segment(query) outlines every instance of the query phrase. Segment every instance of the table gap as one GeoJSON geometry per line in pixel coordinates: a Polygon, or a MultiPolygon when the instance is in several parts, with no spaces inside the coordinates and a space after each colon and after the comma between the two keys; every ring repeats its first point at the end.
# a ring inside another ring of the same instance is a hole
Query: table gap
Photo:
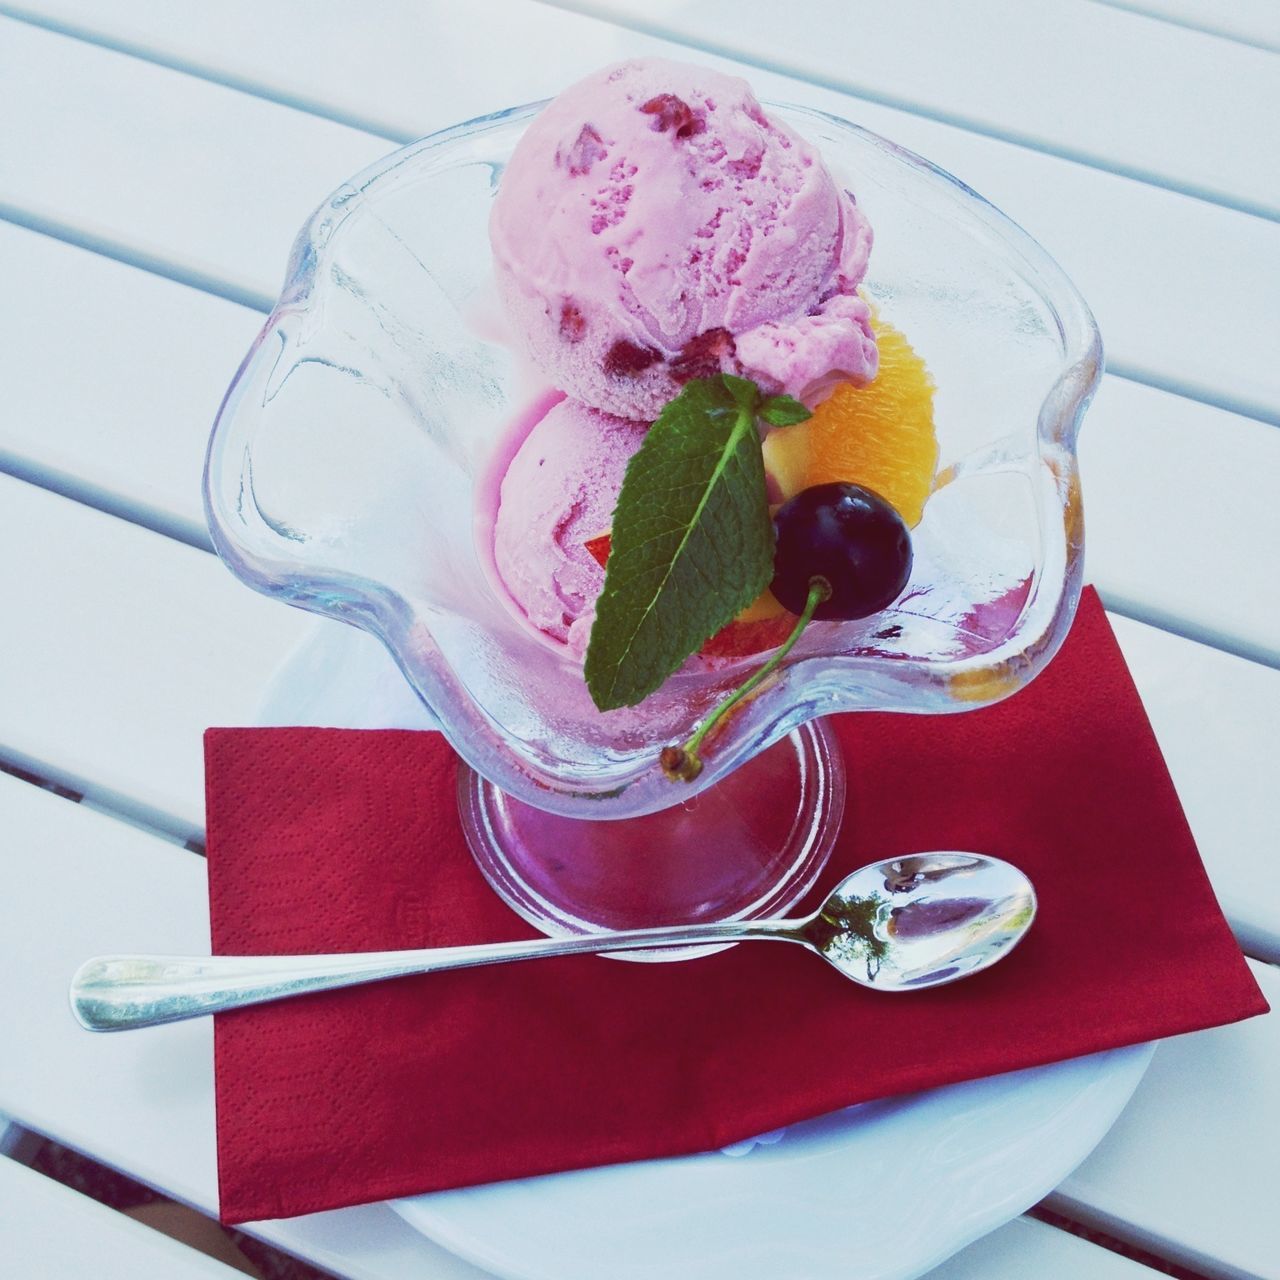
{"type": "Polygon", "coordinates": [[[207,852],[202,833],[193,836],[188,825],[131,798],[106,788],[98,789],[90,785],[82,787],[80,780],[60,775],[40,762],[0,746],[0,772],[117,821],[133,827],[159,839],[201,856],[207,852]]]}
{"type": "Polygon", "coordinates": [[[204,552],[214,553],[213,543],[205,526],[121,495],[85,479],[77,477],[0,448],[0,472],[130,523],[135,524],[204,552]]]}
{"type": "Polygon", "coordinates": [[[1280,661],[1263,647],[1219,633],[1207,627],[1166,612],[1157,607],[1136,604],[1123,596],[1099,587],[1099,594],[1106,609],[1110,612],[1157,629],[1272,669],[1280,669],[1280,661]]]}
{"type": "Polygon", "coordinates": [[[0,201],[0,219],[21,227],[230,301],[263,313],[270,313],[277,298],[246,283],[227,279],[172,260],[114,237],[100,234],[36,210],[29,210],[5,201],[0,201]]]}
{"type": "Polygon", "coordinates": [[[1271,426],[1280,426],[1280,408],[1272,409],[1258,402],[1236,396],[1226,387],[1202,390],[1193,384],[1147,372],[1138,366],[1108,358],[1106,364],[1106,372],[1128,381],[1133,382],[1211,407],[1220,409],[1271,426]]]}
{"type": "Polygon", "coordinates": [[[383,138],[397,145],[404,145],[417,140],[420,135],[407,133],[384,120],[355,111],[342,111],[304,94],[291,94],[265,82],[237,75],[215,66],[154,49],[145,44],[98,32],[78,24],[31,12],[19,7],[0,3],[0,15],[60,35],[144,61],[301,112],[383,138]]]}
{"type": "Polygon", "coordinates": [[[1093,2],[1159,22],[1249,47],[1280,53],[1280,42],[1242,35],[1222,27],[1215,27],[1208,21],[1197,21],[1186,15],[1177,15],[1162,13],[1143,3],[1133,3],[1128,0],[1093,0],[1093,2]]]}
{"type": "MultiPolygon", "coordinates": [[[[114,1211],[121,1212],[152,1204],[178,1206],[179,1202],[127,1174],[102,1163],[90,1156],[30,1130],[22,1130],[31,1145],[19,1162],[34,1171],[114,1211]]],[[[263,1275],[275,1280],[337,1280],[332,1274],[284,1252],[241,1230],[217,1224],[230,1241],[263,1275]]],[[[216,1219],[189,1205],[179,1205],[183,1209],[215,1224],[216,1219]]],[[[158,1230],[150,1222],[134,1219],[152,1230],[158,1230]]]]}
{"type": "Polygon", "coordinates": [[[1127,1242],[1118,1237],[1085,1225],[1049,1208],[1043,1202],[1027,1211],[1026,1216],[1085,1240],[1092,1244],[1135,1262],[1155,1272],[1182,1280],[1210,1280],[1203,1273],[1186,1268],[1127,1242]]]}

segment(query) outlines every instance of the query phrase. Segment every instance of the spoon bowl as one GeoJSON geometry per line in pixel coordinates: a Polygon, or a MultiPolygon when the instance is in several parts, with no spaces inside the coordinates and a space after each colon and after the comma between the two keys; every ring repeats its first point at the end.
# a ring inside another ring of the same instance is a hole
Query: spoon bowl
{"type": "Polygon", "coordinates": [[[941,985],[982,971],[1006,956],[1030,927],[1037,907],[1031,882],[1015,867],[996,858],[965,852],[932,852],[876,862],[845,876],[814,915],[801,919],[730,921],[524,941],[386,952],[325,955],[241,957],[105,956],[86,961],[71,979],[72,1012],[83,1027],[97,1031],[122,1030],[182,1020],[319,991],[418,974],[542,957],[765,940],[798,943],[822,956],[846,978],[877,991],[899,992],[941,985]]]}
{"type": "Polygon", "coordinates": [[[943,985],[985,969],[1005,955],[1023,936],[1033,920],[1037,906],[1034,890],[1026,875],[1007,862],[970,853],[936,852],[870,864],[843,878],[814,915],[799,925],[801,940],[851,980],[879,990],[898,991],[943,985]]]}

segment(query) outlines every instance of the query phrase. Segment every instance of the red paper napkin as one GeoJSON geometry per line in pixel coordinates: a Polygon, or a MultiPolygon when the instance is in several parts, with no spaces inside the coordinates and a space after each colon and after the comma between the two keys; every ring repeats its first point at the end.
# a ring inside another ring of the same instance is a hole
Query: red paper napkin
{"type": "MultiPolygon", "coordinates": [[[[585,956],[435,975],[305,998],[216,1019],[217,1131],[222,1218],[229,1222],[285,1216],[467,1184],[710,1149],[859,1101],[946,1084],[1242,1019],[1267,1009],[1217,906],[1156,743],[1096,596],[1088,591],[1062,653],[1029,689],[992,708],[946,717],[851,714],[838,721],[849,772],[848,821],[818,892],[858,865],[896,853],[953,848],[987,851],[1019,864],[1036,882],[1041,912],[1028,938],[1006,963],[961,984],[891,998],[856,987],[798,948],[744,945],[694,962],[639,965],[585,956]]],[[[437,733],[300,729],[212,729],[206,737],[210,889],[214,952],[232,954],[365,950],[488,941],[533,935],[490,891],[468,856],[454,805],[455,757],[437,733]]]]}

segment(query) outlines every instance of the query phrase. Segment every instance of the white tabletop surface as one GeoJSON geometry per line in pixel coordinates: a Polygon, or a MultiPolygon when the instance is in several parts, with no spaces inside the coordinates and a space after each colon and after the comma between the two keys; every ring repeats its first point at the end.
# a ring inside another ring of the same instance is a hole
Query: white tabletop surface
{"type": "MultiPolygon", "coordinates": [[[[49,1136],[212,1214],[216,1208],[210,1026],[194,1023],[112,1038],[80,1032],[65,1010],[65,981],[81,958],[108,950],[198,951],[207,948],[201,730],[250,720],[272,673],[312,622],[241,587],[211,554],[199,496],[203,450],[220,395],[274,300],[294,232],[330,189],[395,146],[457,120],[550,94],[598,65],[632,54],[664,52],[742,71],[764,97],[816,105],[889,136],[956,173],[1018,220],[1064,265],[1096,310],[1109,367],[1081,438],[1090,579],[1100,587],[1225,911],[1273,1004],[1280,1004],[1280,871],[1275,775],[1280,752],[1280,154],[1280,6],[1272,0],[880,0],[579,0],[554,6],[529,0],[210,0],[0,0],[0,756],[5,857],[0,862],[0,1128],[49,1136]]],[[[1120,1123],[1046,1203],[1055,1224],[1022,1217],[935,1271],[944,1280],[1090,1277],[1153,1280],[1161,1263],[1210,1277],[1280,1278],[1275,1152],[1280,1136],[1280,1013],[1164,1044],[1120,1123]],[[1055,1225],[1064,1219],[1142,1253],[1142,1262],[1055,1225]]],[[[120,1275],[220,1274],[216,1265],[155,1242],[0,1155],[0,1274],[81,1275],[92,1257],[129,1257],[120,1275]]],[[[253,1232],[339,1276],[460,1280],[483,1275],[376,1205],[253,1226],[253,1232]]]]}

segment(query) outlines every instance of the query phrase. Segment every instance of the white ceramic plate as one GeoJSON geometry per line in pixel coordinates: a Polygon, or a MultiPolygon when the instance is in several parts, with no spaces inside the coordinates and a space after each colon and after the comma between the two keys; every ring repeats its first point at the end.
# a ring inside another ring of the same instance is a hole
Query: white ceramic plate
{"type": "MultiPolygon", "coordinates": [[[[828,1273],[866,1280],[911,1280],[1039,1201],[1084,1159],[1116,1120],[1145,1071],[1155,1046],[1143,1045],[851,1108],[721,1151],[690,1157],[625,1164],[420,1196],[392,1204],[405,1220],[459,1255],[509,1280],[805,1280],[828,1273]]],[[[433,728],[435,724],[379,644],[356,630],[322,621],[278,672],[260,709],[259,723],[351,727],[433,728]]]]}

